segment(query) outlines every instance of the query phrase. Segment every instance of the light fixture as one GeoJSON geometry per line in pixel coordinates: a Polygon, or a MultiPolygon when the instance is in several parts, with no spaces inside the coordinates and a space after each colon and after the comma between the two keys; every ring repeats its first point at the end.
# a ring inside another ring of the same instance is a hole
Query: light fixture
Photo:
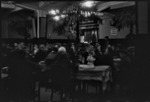
{"type": "Polygon", "coordinates": [[[52,18],[56,21],[59,21],[60,19],[60,17],[58,16],[56,16],[52,18]]]}
{"type": "Polygon", "coordinates": [[[55,10],[56,13],[60,13],[59,12],[58,8],[57,10],[55,10]]]}
{"type": "Polygon", "coordinates": [[[54,15],[58,14],[59,12],[59,10],[58,9],[54,10],[53,9],[49,11],[49,14],[54,15]]]}
{"type": "Polygon", "coordinates": [[[56,11],[55,10],[51,10],[50,12],[49,10],[49,14],[56,15],[56,11]]]}
{"type": "Polygon", "coordinates": [[[65,18],[66,16],[62,14],[61,17],[61,18],[65,18]]]}
{"type": "Polygon", "coordinates": [[[95,5],[95,1],[86,1],[81,4],[83,7],[87,7],[90,8],[94,6],[95,5]]]}

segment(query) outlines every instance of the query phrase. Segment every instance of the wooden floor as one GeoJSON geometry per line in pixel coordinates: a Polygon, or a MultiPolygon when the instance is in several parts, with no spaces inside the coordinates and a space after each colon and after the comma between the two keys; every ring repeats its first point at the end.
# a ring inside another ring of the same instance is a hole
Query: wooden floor
{"type": "MultiPolygon", "coordinates": [[[[141,96],[135,96],[134,98],[134,95],[130,95],[132,94],[126,92],[126,89],[124,89],[124,91],[119,88],[119,85],[116,85],[116,88],[112,91],[108,91],[104,93],[101,93],[97,94],[95,88],[96,87],[90,86],[89,89],[88,93],[77,92],[75,95],[74,102],[150,102],[150,97],[146,97],[144,98],[141,96]]],[[[50,99],[51,91],[50,89],[46,90],[45,88],[41,88],[40,91],[41,92],[40,97],[40,101],[43,102],[51,102],[50,99]]],[[[54,102],[60,102],[60,97],[59,93],[55,93],[53,99],[54,102]]]]}
{"type": "MultiPolygon", "coordinates": [[[[126,89],[124,89],[124,91],[119,88],[119,85],[116,85],[114,89],[115,90],[109,90],[104,93],[100,92],[102,93],[96,93],[96,88],[92,86],[89,86],[89,88],[88,93],[80,92],[77,91],[74,96],[74,101],[72,102],[150,102],[150,94],[148,95],[142,93],[137,95],[134,95],[130,93],[126,93],[129,91],[126,89]]],[[[59,93],[55,93],[53,99],[53,101],[50,101],[51,91],[51,89],[46,89],[43,87],[41,87],[40,90],[40,102],[61,102],[60,99],[60,95],[59,93]]],[[[5,96],[1,97],[0,98],[1,99],[7,99],[7,95],[4,95],[4,93],[2,94],[5,96]]],[[[1,102],[9,102],[7,101],[0,101],[1,102]]],[[[70,102],[71,101],[68,101],[67,102],[70,102]]],[[[65,101],[62,102],[65,102],[65,101]]]]}

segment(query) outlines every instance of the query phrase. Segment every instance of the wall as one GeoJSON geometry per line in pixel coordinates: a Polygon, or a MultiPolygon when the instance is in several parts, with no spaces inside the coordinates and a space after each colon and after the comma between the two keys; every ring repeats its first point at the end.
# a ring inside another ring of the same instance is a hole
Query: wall
{"type": "MultiPolygon", "coordinates": [[[[111,18],[107,16],[103,18],[103,24],[100,24],[99,27],[99,39],[103,39],[105,36],[109,36],[109,38],[114,39],[126,38],[125,37],[128,33],[129,35],[129,30],[131,29],[126,27],[117,32],[117,34],[115,35],[111,35],[111,29],[115,27],[110,26],[110,24],[111,18]]],[[[135,31],[136,31],[134,26],[134,33],[135,35],[135,31]]]]}
{"type": "Polygon", "coordinates": [[[45,37],[46,31],[46,17],[40,17],[40,23],[39,21],[40,27],[40,33],[39,37],[45,37]]]}
{"type": "Polygon", "coordinates": [[[139,1],[137,5],[138,7],[138,32],[141,34],[147,34],[148,32],[148,22],[147,24],[148,20],[148,3],[144,1],[139,1]]]}
{"type": "Polygon", "coordinates": [[[8,26],[7,28],[8,24],[8,21],[2,18],[1,20],[1,24],[2,30],[1,28],[2,31],[1,32],[2,38],[7,38],[8,36],[8,26]]]}
{"type": "MultiPolygon", "coordinates": [[[[18,32],[13,31],[8,27],[10,22],[8,16],[5,16],[5,18],[2,18],[1,21],[1,28],[2,26],[1,30],[2,28],[1,34],[2,32],[2,38],[14,38],[19,39],[23,39],[25,38],[17,33],[18,32]]],[[[33,28],[29,29],[29,33],[32,35],[33,35],[33,29],[31,29],[33,28]]],[[[34,38],[33,37],[33,36],[30,37],[34,38]]]]}
{"type": "Polygon", "coordinates": [[[50,39],[67,39],[67,37],[65,37],[65,36],[60,34],[59,36],[58,34],[53,32],[52,29],[53,31],[53,22],[52,21],[48,21],[48,25],[46,26],[48,26],[47,31],[47,38],[50,39]]]}
{"type": "Polygon", "coordinates": [[[2,35],[2,38],[24,38],[22,36],[18,35],[18,33],[10,30],[8,26],[9,22],[7,18],[7,17],[1,19],[2,35]]]}

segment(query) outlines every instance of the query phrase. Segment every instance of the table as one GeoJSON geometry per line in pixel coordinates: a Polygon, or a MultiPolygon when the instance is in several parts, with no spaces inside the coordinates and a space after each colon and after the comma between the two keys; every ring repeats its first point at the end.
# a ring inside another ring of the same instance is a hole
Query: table
{"type": "Polygon", "coordinates": [[[90,65],[86,65],[80,64],[79,66],[79,70],[77,74],[77,79],[80,80],[92,80],[101,81],[102,83],[102,89],[104,92],[107,88],[107,83],[108,81],[112,81],[111,67],[107,65],[95,66],[90,65]]]}

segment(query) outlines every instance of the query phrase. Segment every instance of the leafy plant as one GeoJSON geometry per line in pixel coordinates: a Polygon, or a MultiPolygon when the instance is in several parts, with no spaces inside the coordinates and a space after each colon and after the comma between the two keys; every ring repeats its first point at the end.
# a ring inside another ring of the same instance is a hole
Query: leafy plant
{"type": "MultiPolygon", "coordinates": [[[[80,13],[82,12],[80,11],[84,12],[92,12],[93,8],[91,11],[89,10],[83,9],[78,6],[74,6],[72,7],[65,9],[67,10],[62,10],[62,14],[65,14],[66,16],[66,17],[58,21],[55,21],[54,26],[53,32],[56,32],[61,35],[62,34],[66,36],[68,36],[68,33],[75,37],[77,36],[77,32],[75,31],[79,30],[78,27],[80,25],[76,24],[83,20],[88,19],[92,20],[97,21],[100,23],[102,23],[102,19],[97,15],[96,15],[93,13],[91,13],[91,15],[86,17],[80,13]],[[73,32],[75,33],[72,33],[73,32]]],[[[93,12],[97,12],[95,11],[97,10],[93,11],[93,12]]]]}
{"type": "Polygon", "coordinates": [[[113,26],[117,28],[118,28],[119,32],[122,28],[126,27],[130,27],[130,34],[133,34],[133,27],[135,24],[135,19],[136,21],[135,14],[135,7],[128,7],[126,8],[115,10],[114,14],[116,15],[112,18],[113,22],[111,22],[111,26],[113,26]]]}

